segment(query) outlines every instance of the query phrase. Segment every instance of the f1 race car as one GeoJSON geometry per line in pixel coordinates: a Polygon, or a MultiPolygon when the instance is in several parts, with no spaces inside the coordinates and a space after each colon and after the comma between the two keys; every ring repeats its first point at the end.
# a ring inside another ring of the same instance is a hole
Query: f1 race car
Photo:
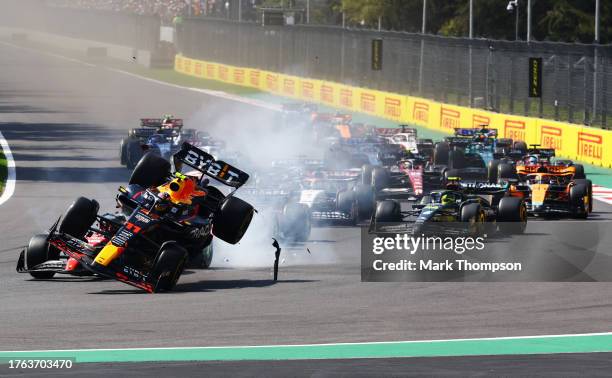
{"type": "Polygon", "coordinates": [[[359,183],[360,169],[355,170],[335,171],[315,171],[303,180],[303,188],[294,194],[295,202],[306,205],[310,210],[312,222],[320,223],[337,223],[353,225],[357,224],[360,220],[369,219],[374,209],[375,200],[374,193],[371,187],[359,183]]]}
{"type": "Polygon", "coordinates": [[[177,119],[170,115],[165,115],[161,118],[153,119],[149,118],[141,119],[141,127],[132,129],[130,131],[127,138],[122,139],[120,146],[120,158],[121,164],[133,169],[140,159],[148,152],[152,152],[168,160],[180,149],[183,142],[187,142],[196,146],[200,146],[207,145],[207,142],[210,138],[207,133],[200,132],[194,129],[183,129],[183,119],[177,119]]]}
{"type": "Polygon", "coordinates": [[[174,155],[176,172],[171,175],[169,162],[154,154],[146,154],[134,169],[127,188],[120,187],[117,202],[122,214],[115,216],[98,216],[98,202],[81,197],[75,201],[65,214],[47,233],[36,235],[31,239],[26,249],[21,252],[17,266],[17,272],[27,272],[35,278],[49,279],[56,273],[72,273],[83,269],[97,275],[115,279],[150,292],[173,290],[189,259],[204,259],[203,265],[208,266],[212,257],[211,245],[213,236],[231,244],[239,242],[249,226],[254,212],[253,206],[231,194],[224,196],[219,189],[210,185],[209,177],[236,190],[248,181],[249,175],[221,161],[217,161],[208,154],[189,144],[184,144],[181,150],[174,155]],[[204,174],[201,179],[179,173],[183,163],[204,174]]]}
{"type": "Polygon", "coordinates": [[[482,233],[485,229],[485,225],[497,225],[500,231],[522,233],[525,229],[527,221],[527,212],[525,203],[522,198],[508,196],[508,188],[504,186],[493,185],[486,182],[480,183],[460,183],[457,179],[453,179],[448,189],[434,191],[423,197],[419,203],[412,205],[412,210],[402,211],[401,204],[395,200],[378,201],[371,228],[378,230],[378,224],[391,223],[404,223],[406,229],[416,234],[423,232],[448,231],[467,232],[474,235],[482,233]]]}

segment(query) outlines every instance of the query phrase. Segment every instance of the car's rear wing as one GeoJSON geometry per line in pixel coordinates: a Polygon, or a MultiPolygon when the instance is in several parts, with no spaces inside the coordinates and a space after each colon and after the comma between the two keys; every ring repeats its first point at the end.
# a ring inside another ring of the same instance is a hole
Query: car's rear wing
{"type": "Polygon", "coordinates": [[[213,156],[205,152],[190,144],[185,142],[177,153],[173,157],[175,165],[177,168],[183,163],[226,185],[234,188],[238,188],[246,183],[249,178],[248,174],[220,160],[215,160],[213,156]]]}
{"type": "MultiPolygon", "coordinates": [[[[163,124],[163,119],[159,118],[142,118],[144,119],[140,119],[141,125],[143,127],[161,127],[163,124]]],[[[178,128],[182,128],[183,126],[183,120],[181,119],[172,119],[170,122],[172,126],[173,127],[178,128]]]]}

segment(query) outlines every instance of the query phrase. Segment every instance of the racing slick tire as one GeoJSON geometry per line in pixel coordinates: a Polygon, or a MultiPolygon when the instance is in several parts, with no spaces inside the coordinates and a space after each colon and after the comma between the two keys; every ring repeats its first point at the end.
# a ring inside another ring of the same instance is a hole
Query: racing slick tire
{"type": "Polygon", "coordinates": [[[133,169],[142,157],[143,155],[143,151],[140,144],[140,140],[128,140],[128,143],[126,147],[126,165],[128,169],[133,169]]]}
{"type": "Polygon", "coordinates": [[[446,142],[440,142],[435,144],[433,155],[433,161],[434,165],[448,165],[449,159],[450,145],[446,142]]]}
{"type": "Polygon", "coordinates": [[[354,207],[355,203],[355,192],[347,190],[341,190],[336,195],[336,209],[341,212],[344,212],[349,214],[353,214],[354,207]]]}
{"type": "Polygon", "coordinates": [[[498,180],[511,179],[518,179],[518,177],[515,166],[511,164],[505,163],[501,163],[498,165],[497,178],[498,180]]]}
{"type": "Polygon", "coordinates": [[[487,168],[488,178],[489,183],[497,183],[498,177],[498,167],[501,161],[497,160],[491,160],[488,164],[487,168]]]}
{"type": "Polygon", "coordinates": [[[592,186],[592,181],[587,179],[577,179],[573,181],[576,184],[583,184],[587,186],[588,192],[588,208],[589,213],[592,213],[593,209],[593,199],[592,195],[593,191],[592,186]]]}
{"type": "Polygon", "coordinates": [[[502,197],[498,205],[497,222],[500,233],[501,232],[508,234],[517,234],[524,233],[527,223],[527,211],[526,206],[522,198],[516,197],[502,197]]]}
{"type": "Polygon", "coordinates": [[[466,166],[465,159],[466,161],[463,151],[456,149],[454,149],[449,152],[448,164],[448,168],[451,169],[460,169],[465,167],[466,166]]]}
{"type": "Polygon", "coordinates": [[[78,197],[71,205],[65,213],[59,226],[58,230],[60,232],[68,234],[78,239],[84,240],[85,235],[95,221],[99,209],[99,205],[97,201],[88,199],[84,197],[78,197]]]}
{"type": "Polygon", "coordinates": [[[384,200],[377,203],[375,212],[374,219],[376,223],[387,223],[400,222],[402,221],[401,208],[400,203],[395,200],[384,200]]]}
{"type": "Polygon", "coordinates": [[[231,196],[225,198],[221,204],[220,208],[216,212],[213,219],[213,223],[212,232],[214,236],[230,244],[235,244],[239,242],[247,230],[250,224],[254,214],[254,210],[253,206],[241,199],[236,197],[231,196]]]}
{"type": "Polygon", "coordinates": [[[575,169],[574,179],[577,180],[582,179],[586,179],[586,176],[584,172],[584,166],[581,164],[576,164],[574,165],[575,169]]]}
{"type": "Polygon", "coordinates": [[[371,165],[367,164],[362,166],[361,171],[361,181],[363,185],[371,185],[372,183],[372,174],[374,167],[371,165]]]}
{"type": "MultiPolygon", "coordinates": [[[[47,234],[37,234],[31,238],[25,250],[25,255],[24,257],[27,270],[30,269],[49,260],[55,260],[59,259],[59,251],[52,246],[50,246],[47,240],[48,236],[47,234]]],[[[51,279],[56,273],[52,271],[48,271],[46,272],[28,272],[34,279],[51,279]]]]}
{"type": "Polygon", "coordinates": [[[570,198],[571,206],[573,210],[573,217],[583,219],[587,219],[590,212],[589,210],[591,207],[590,203],[592,202],[592,195],[589,191],[589,184],[590,180],[576,180],[573,185],[570,189],[570,198]]]}
{"type": "Polygon", "coordinates": [[[169,162],[158,155],[149,153],[142,157],[134,169],[129,180],[129,184],[137,184],[145,188],[162,185],[166,180],[170,174],[170,170],[171,166],[169,162]]]}
{"type": "Polygon", "coordinates": [[[184,269],[185,265],[188,260],[188,252],[176,242],[172,241],[169,241],[162,244],[154,263],[151,275],[154,283],[153,292],[169,291],[173,290],[184,269]]]}
{"type": "Polygon", "coordinates": [[[519,150],[524,155],[526,155],[528,150],[528,146],[527,146],[526,142],[522,141],[515,141],[513,144],[513,149],[515,150],[519,150]]]}
{"type": "Polygon", "coordinates": [[[477,236],[482,234],[484,230],[485,216],[484,212],[480,204],[474,203],[470,203],[465,205],[461,208],[460,215],[461,222],[469,223],[468,230],[471,235],[477,236]]]}
{"type": "Polygon", "coordinates": [[[305,242],[309,239],[311,231],[311,215],[308,206],[300,203],[288,203],[283,208],[282,212],[279,217],[279,229],[284,239],[293,242],[305,242]]]}
{"type": "Polygon", "coordinates": [[[382,167],[375,167],[372,172],[372,186],[376,193],[382,189],[389,187],[390,181],[390,177],[389,173],[387,169],[382,167]]]}
{"type": "Polygon", "coordinates": [[[358,185],[353,189],[354,193],[354,198],[356,202],[358,220],[366,219],[370,219],[375,209],[375,194],[371,186],[363,185],[358,185]]]}
{"type": "Polygon", "coordinates": [[[127,165],[127,146],[129,139],[127,138],[123,138],[120,143],[120,164],[123,166],[127,165]]]}

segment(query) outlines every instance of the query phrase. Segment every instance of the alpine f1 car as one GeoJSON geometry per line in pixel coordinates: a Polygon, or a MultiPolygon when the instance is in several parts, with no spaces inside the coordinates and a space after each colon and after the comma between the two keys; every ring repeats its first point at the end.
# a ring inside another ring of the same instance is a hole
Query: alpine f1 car
{"type": "Polygon", "coordinates": [[[399,202],[395,200],[384,200],[377,203],[371,229],[380,230],[378,224],[385,228],[385,223],[401,223],[402,228],[406,231],[417,234],[423,232],[450,231],[467,232],[471,234],[481,234],[487,226],[496,225],[501,231],[523,233],[527,222],[527,212],[525,203],[522,198],[508,196],[508,187],[501,185],[494,185],[487,182],[479,183],[460,183],[454,179],[447,189],[434,191],[423,197],[420,202],[413,204],[411,209],[403,211],[399,202]]]}
{"type": "Polygon", "coordinates": [[[154,154],[146,154],[137,165],[126,188],[120,187],[116,200],[121,213],[115,216],[98,216],[98,202],[81,197],[75,201],[62,218],[47,233],[35,235],[20,255],[17,266],[17,272],[27,272],[35,278],[49,279],[56,273],[70,273],[86,271],[101,276],[115,279],[150,292],[173,290],[189,259],[198,261],[205,267],[209,266],[212,255],[211,243],[213,236],[231,244],[239,242],[249,226],[254,212],[253,206],[231,194],[224,196],[219,189],[210,185],[209,177],[236,190],[248,180],[249,175],[188,144],[184,144],[181,150],[174,155],[176,172],[171,175],[169,162],[154,154]],[[179,173],[184,163],[203,174],[201,178],[179,173]]]}

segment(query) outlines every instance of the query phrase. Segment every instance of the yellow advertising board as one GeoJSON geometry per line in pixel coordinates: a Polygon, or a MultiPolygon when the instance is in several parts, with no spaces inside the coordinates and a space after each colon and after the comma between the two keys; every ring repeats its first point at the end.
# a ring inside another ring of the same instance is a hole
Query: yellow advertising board
{"type": "Polygon", "coordinates": [[[442,103],[426,99],[314,79],[282,74],[253,68],[231,66],[223,64],[192,59],[177,54],[175,58],[175,71],[192,76],[253,88],[288,98],[321,104],[350,111],[354,111],[403,123],[414,124],[445,133],[451,134],[455,128],[467,128],[485,126],[497,129],[500,137],[524,141],[528,144],[538,144],[548,148],[555,148],[557,155],[605,167],[612,167],[612,148],[605,149],[604,146],[612,146],[612,131],[543,119],[504,114],[442,103]]]}

